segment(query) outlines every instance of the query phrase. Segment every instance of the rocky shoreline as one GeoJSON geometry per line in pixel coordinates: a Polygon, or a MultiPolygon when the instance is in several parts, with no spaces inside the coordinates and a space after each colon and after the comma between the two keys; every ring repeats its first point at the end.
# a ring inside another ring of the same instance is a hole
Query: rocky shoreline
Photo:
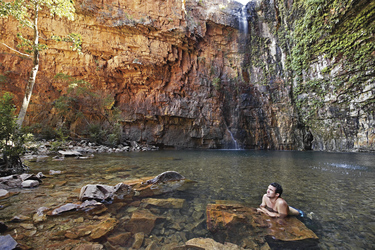
{"type": "MultiPolygon", "coordinates": [[[[286,225],[279,224],[277,220],[272,220],[263,214],[257,213],[256,209],[228,201],[221,201],[205,206],[193,206],[184,198],[173,195],[176,191],[193,187],[189,183],[196,183],[173,171],[167,171],[155,176],[126,180],[113,186],[97,184],[89,184],[81,187],[79,196],[73,196],[64,202],[41,206],[27,214],[18,213],[13,217],[0,222],[0,245],[9,249],[31,249],[35,247],[42,247],[48,249],[73,249],[77,250],[98,249],[145,249],[149,250],[164,249],[168,250],[207,249],[239,250],[244,249],[256,249],[267,250],[274,244],[277,249],[280,243],[287,244],[293,243],[301,249],[308,246],[316,246],[318,237],[295,217],[287,218],[286,225]],[[169,192],[170,196],[160,196],[169,192]],[[266,239],[270,236],[273,240],[266,239]]],[[[30,175],[28,178],[35,179],[39,177],[30,175]]]]}
{"type": "Polygon", "coordinates": [[[78,152],[82,155],[89,155],[97,153],[114,153],[136,151],[142,151],[159,150],[159,147],[147,145],[142,145],[134,141],[128,142],[124,142],[118,145],[114,146],[110,146],[102,145],[86,140],[82,140],[78,141],[72,140],[64,142],[57,141],[53,140],[42,140],[38,141],[29,142],[26,146],[26,153],[23,157],[23,159],[28,159],[32,158],[37,155],[58,155],[60,151],[74,151],[78,152]]]}
{"type": "Polygon", "coordinates": [[[37,140],[28,142],[24,145],[26,149],[24,155],[20,156],[21,159],[22,169],[11,169],[3,168],[0,161],[0,177],[9,176],[13,174],[20,174],[29,170],[28,166],[24,162],[38,162],[45,161],[52,156],[52,160],[59,161],[64,160],[65,157],[76,157],[82,159],[90,158],[94,157],[94,154],[109,153],[134,152],[159,150],[159,146],[141,145],[134,141],[128,142],[124,142],[118,145],[108,146],[99,144],[85,140],[76,141],[76,140],[63,141],[49,140],[37,140]]]}
{"type": "Polygon", "coordinates": [[[27,144],[26,147],[27,149],[25,154],[21,157],[22,161],[36,162],[43,161],[51,156],[55,160],[62,160],[66,157],[77,157],[81,159],[90,158],[94,156],[94,154],[109,153],[134,152],[157,150],[159,150],[159,147],[146,145],[141,145],[134,141],[130,142],[125,142],[121,144],[115,146],[111,146],[101,145],[96,143],[90,142],[87,140],[75,141],[73,140],[64,142],[60,142],[52,140],[46,141],[47,140],[35,141],[27,144]]]}

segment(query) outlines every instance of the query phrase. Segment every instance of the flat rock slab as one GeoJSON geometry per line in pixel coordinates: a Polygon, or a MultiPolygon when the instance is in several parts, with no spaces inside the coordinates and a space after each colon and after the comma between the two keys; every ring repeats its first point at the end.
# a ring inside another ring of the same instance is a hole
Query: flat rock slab
{"type": "Polygon", "coordinates": [[[57,152],[66,157],[82,156],[83,155],[79,152],[74,150],[66,151],[61,150],[57,152]]]}
{"type": "Polygon", "coordinates": [[[194,238],[192,239],[191,239],[185,243],[185,248],[183,249],[200,249],[225,250],[242,250],[242,248],[234,244],[226,242],[222,244],[210,238],[194,238]]]}
{"type": "Polygon", "coordinates": [[[254,234],[253,231],[258,231],[258,235],[263,235],[267,240],[285,242],[298,242],[303,243],[304,240],[310,242],[319,240],[315,233],[306,227],[300,220],[293,216],[282,219],[272,218],[264,214],[256,212],[256,208],[246,207],[240,204],[209,204],[206,209],[207,217],[207,227],[210,232],[227,232],[227,234],[233,234],[233,230],[242,230],[237,234],[254,234]]]}
{"type": "Polygon", "coordinates": [[[182,190],[183,188],[187,188],[187,183],[192,182],[189,180],[184,179],[180,180],[172,180],[164,182],[152,184],[153,183],[149,184],[146,182],[151,179],[155,178],[155,176],[151,177],[145,177],[143,178],[124,181],[123,183],[130,186],[134,192],[134,196],[143,197],[149,197],[178,190],[182,190]]]}
{"type": "Polygon", "coordinates": [[[164,208],[173,208],[178,209],[183,208],[183,207],[185,203],[185,199],[172,198],[164,199],[150,198],[146,198],[142,200],[141,205],[145,207],[154,206],[164,208]]]}
{"type": "Polygon", "coordinates": [[[130,220],[124,225],[124,228],[128,231],[134,234],[139,232],[143,232],[145,235],[149,235],[154,227],[157,219],[161,219],[161,217],[159,217],[153,214],[148,210],[138,210],[134,212],[133,213],[130,220]]]}

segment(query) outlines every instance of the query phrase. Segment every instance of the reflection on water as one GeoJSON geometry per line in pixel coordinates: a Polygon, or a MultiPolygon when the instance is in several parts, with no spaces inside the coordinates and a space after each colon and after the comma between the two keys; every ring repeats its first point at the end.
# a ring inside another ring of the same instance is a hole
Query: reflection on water
{"type": "MultiPolygon", "coordinates": [[[[290,205],[298,208],[311,215],[313,219],[306,224],[320,237],[319,247],[323,249],[374,249],[375,245],[375,193],[375,154],[303,152],[281,151],[208,150],[204,151],[161,151],[100,155],[88,160],[68,159],[58,162],[29,163],[32,173],[42,172],[47,174],[50,169],[63,170],[64,174],[54,176],[45,180],[38,189],[22,190],[20,194],[0,202],[5,207],[1,212],[0,220],[7,220],[16,215],[33,213],[41,206],[51,207],[63,204],[77,196],[80,188],[87,184],[101,184],[114,185],[127,179],[148,176],[154,176],[168,170],[178,171],[188,179],[197,181],[194,187],[185,191],[166,195],[172,197],[185,198],[191,207],[204,209],[208,203],[213,203],[217,200],[233,200],[255,207],[259,205],[269,183],[278,182],[283,185],[283,197],[290,205]]],[[[208,232],[201,229],[198,236],[207,236],[208,232]]],[[[186,238],[197,236],[187,234],[186,238]]],[[[164,231],[156,226],[155,230],[164,231]]]]}

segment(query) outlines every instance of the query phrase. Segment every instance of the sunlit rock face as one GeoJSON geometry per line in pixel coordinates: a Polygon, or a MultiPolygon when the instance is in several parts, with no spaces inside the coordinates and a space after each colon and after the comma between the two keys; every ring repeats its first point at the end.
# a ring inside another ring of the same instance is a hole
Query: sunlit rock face
{"type": "MultiPolygon", "coordinates": [[[[41,123],[53,126],[64,123],[64,119],[57,115],[54,106],[55,100],[67,92],[68,84],[54,79],[55,74],[63,73],[88,82],[96,89],[115,98],[114,106],[120,109],[122,139],[168,147],[185,148],[234,148],[269,149],[311,149],[306,144],[306,129],[299,123],[290,96],[290,85],[287,81],[288,74],[284,71],[286,52],[279,44],[280,38],[275,29],[277,25],[275,4],[271,1],[251,1],[246,6],[246,13],[249,24],[246,32],[240,29],[239,19],[243,5],[233,1],[137,0],[101,1],[78,0],[76,4],[76,17],[73,23],[43,14],[40,21],[41,38],[50,48],[42,52],[39,73],[25,122],[26,126],[41,123]],[[64,35],[70,32],[79,33],[82,37],[83,55],[71,51],[68,44],[60,43],[47,39],[53,35],[64,35]]],[[[21,102],[31,60],[16,55],[4,47],[0,47],[0,73],[7,78],[1,84],[1,91],[10,91],[16,94],[17,102],[21,102]]],[[[18,28],[13,20],[2,20],[1,41],[12,46],[17,44],[13,37],[18,28]]],[[[81,119],[65,124],[74,135],[82,134],[88,123],[95,123],[98,118],[87,111],[85,120],[81,119]]]]}

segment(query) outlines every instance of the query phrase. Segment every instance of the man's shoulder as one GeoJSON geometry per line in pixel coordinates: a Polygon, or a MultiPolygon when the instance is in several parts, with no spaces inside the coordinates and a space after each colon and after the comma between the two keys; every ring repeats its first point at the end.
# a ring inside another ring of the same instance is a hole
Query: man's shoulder
{"type": "Polygon", "coordinates": [[[282,198],[278,198],[276,201],[277,204],[280,205],[288,205],[286,201],[282,198]]]}

